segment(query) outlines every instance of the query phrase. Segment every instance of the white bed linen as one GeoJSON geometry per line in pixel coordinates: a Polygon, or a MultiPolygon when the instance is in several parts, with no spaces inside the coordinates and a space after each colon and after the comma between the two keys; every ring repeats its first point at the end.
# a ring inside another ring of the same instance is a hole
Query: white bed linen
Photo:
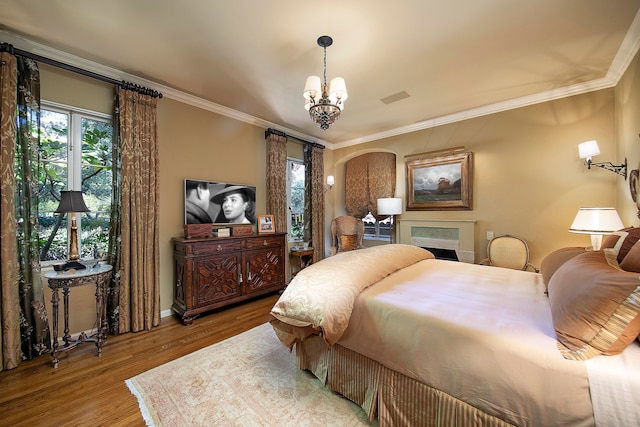
{"type": "Polygon", "coordinates": [[[622,354],[614,356],[599,356],[585,361],[589,378],[594,415],[596,425],[612,427],[619,426],[640,426],[640,344],[636,339],[622,354]]]}
{"type": "Polygon", "coordinates": [[[380,362],[386,366],[438,389],[516,425],[557,425],[588,426],[594,423],[585,362],[565,360],[557,349],[548,300],[540,274],[440,260],[425,260],[395,273],[363,291],[356,301],[349,326],[339,343],[348,348],[380,362]]]}

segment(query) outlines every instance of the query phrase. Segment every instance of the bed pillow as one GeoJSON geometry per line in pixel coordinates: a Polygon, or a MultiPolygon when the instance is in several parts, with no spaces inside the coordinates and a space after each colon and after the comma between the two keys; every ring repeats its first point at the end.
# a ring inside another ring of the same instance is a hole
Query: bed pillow
{"type": "Polygon", "coordinates": [[[546,294],[548,291],[548,287],[549,281],[554,273],[567,261],[580,254],[581,254],[587,251],[584,247],[565,247],[557,250],[551,253],[544,258],[540,266],[540,272],[542,275],[546,294]]]}
{"type": "Polygon", "coordinates": [[[343,235],[339,236],[339,251],[345,251],[352,250],[356,249],[356,236],[354,235],[343,235]]]}
{"type": "Polygon", "coordinates": [[[554,328],[557,336],[558,347],[565,359],[585,360],[598,355],[613,355],[621,353],[640,333],[640,277],[638,273],[622,271],[608,264],[603,251],[589,251],[574,257],[563,264],[553,275],[549,283],[549,298],[554,328]]]}
{"type": "MultiPolygon", "coordinates": [[[[640,241],[640,227],[628,227],[619,231],[629,233],[623,237],[622,244],[618,253],[618,258],[617,256],[618,263],[621,263],[630,250],[639,239],[640,241]]],[[[619,233],[613,233],[605,238],[602,245],[601,244],[601,249],[613,248],[618,242],[621,237],[619,233]]]]}
{"type": "Polygon", "coordinates": [[[620,268],[627,271],[640,273],[640,240],[634,244],[634,245],[629,251],[620,264],[620,268]]]}

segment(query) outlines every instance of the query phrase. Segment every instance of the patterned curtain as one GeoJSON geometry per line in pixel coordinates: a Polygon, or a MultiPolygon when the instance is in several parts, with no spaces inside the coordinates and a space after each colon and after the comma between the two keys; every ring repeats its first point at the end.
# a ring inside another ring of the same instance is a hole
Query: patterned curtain
{"type": "Polygon", "coordinates": [[[2,216],[0,259],[2,283],[1,294],[1,329],[2,370],[15,368],[21,360],[27,360],[51,351],[51,339],[45,310],[42,283],[40,279],[38,221],[38,194],[37,179],[39,151],[40,101],[40,80],[38,66],[33,60],[12,56],[9,45],[3,45],[0,60],[1,65],[0,80],[1,103],[0,116],[0,208],[2,216]]]}
{"type": "Polygon", "coordinates": [[[370,211],[379,221],[386,217],[377,215],[377,198],[395,197],[396,171],[396,157],[394,153],[367,153],[349,160],[346,164],[345,182],[346,180],[346,210],[348,214],[357,218],[364,218],[370,211]]]}
{"type": "Polygon", "coordinates": [[[116,99],[117,117],[117,134],[114,152],[115,185],[114,199],[117,222],[112,222],[114,232],[110,241],[110,261],[114,267],[115,274],[110,289],[110,329],[114,331],[117,320],[118,333],[148,330],[160,324],[159,254],[159,176],[157,126],[157,101],[155,97],[119,88],[116,99]],[[113,302],[119,299],[117,309],[113,302]]]}
{"type": "Polygon", "coordinates": [[[324,244],[325,240],[324,233],[324,168],[323,149],[311,144],[306,144],[304,150],[305,176],[305,215],[304,240],[312,242],[314,250],[314,258],[317,260],[324,258],[324,244]]]}
{"type": "Polygon", "coordinates": [[[275,232],[287,232],[287,209],[286,196],[287,192],[286,175],[287,151],[287,137],[273,133],[268,133],[266,137],[266,205],[267,213],[274,215],[275,227],[275,232]]]}

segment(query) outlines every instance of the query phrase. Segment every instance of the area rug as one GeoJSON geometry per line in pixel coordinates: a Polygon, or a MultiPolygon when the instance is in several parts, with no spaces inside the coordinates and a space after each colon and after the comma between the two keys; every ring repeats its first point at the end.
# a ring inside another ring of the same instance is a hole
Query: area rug
{"type": "Polygon", "coordinates": [[[264,324],[253,329],[138,375],[126,381],[127,386],[137,398],[143,418],[148,426],[355,426],[370,426],[362,409],[345,398],[326,389],[313,375],[297,369],[294,355],[279,342],[270,324],[264,324]]]}

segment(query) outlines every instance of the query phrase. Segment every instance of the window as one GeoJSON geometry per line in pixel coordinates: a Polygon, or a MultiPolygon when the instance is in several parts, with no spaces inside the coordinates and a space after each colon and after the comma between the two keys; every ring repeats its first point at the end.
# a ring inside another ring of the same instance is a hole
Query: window
{"type": "Polygon", "coordinates": [[[304,215],[305,193],[305,166],[302,161],[295,159],[288,159],[287,164],[287,203],[289,211],[288,219],[289,241],[299,242],[304,240],[304,215]]]}
{"type": "Polygon", "coordinates": [[[388,217],[378,222],[375,217],[369,212],[363,219],[365,231],[363,239],[366,240],[390,240],[391,230],[391,217],[388,217]]]}
{"type": "Polygon", "coordinates": [[[112,143],[113,129],[110,116],[103,114],[43,102],[41,113],[41,146],[39,176],[39,227],[41,243],[40,247],[41,251],[40,258],[42,262],[67,259],[68,214],[58,214],[54,213],[58,205],[61,190],[81,190],[85,202],[90,212],[75,215],[78,229],[79,251],[81,258],[90,258],[108,249],[109,227],[112,190],[112,143]]]}

